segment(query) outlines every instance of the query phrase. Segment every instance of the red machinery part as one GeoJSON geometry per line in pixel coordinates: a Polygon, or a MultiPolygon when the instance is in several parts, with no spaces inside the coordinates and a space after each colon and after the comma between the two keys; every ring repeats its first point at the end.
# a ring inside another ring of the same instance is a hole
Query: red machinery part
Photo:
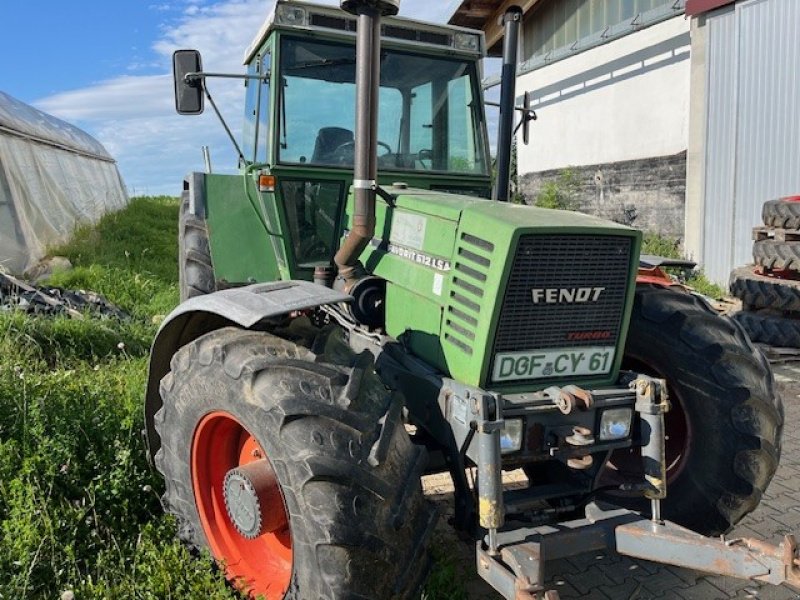
{"type": "Polygon", "coordinates": [[[205,415],[195,430],[191,457],[192,479],[199,516],[212,553],[217,560],[225,564],[226,576],[253,597],[261,595],[270,600],[283,598],[289,586],[292,572],[292,541],[287,510],[277,481],[263,449],[256,439],[229,413],[218,411],[205,415]],[[230,516],[224,493],[225,476],[232,470],[247,472],[255,466],[267,464],[268,468],[258,477],[253,479],[260,504],[262,525],[258,534],[251,539],[243,535],[230,516]]]}

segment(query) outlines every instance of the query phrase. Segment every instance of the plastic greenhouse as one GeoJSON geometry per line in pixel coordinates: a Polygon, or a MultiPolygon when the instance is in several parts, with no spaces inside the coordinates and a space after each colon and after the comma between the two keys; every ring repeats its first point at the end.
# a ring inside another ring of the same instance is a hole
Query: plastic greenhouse
{"type": "Polygon", "coordinates": [[[77,224],[96,221],[106,212],[119,209],[127,204],[128,198],[115,161],[98,141],[79,128],[38,110],[0,91],[0,270],[20,274],[42,257],[49,246],[65,241],[77,224]]]}

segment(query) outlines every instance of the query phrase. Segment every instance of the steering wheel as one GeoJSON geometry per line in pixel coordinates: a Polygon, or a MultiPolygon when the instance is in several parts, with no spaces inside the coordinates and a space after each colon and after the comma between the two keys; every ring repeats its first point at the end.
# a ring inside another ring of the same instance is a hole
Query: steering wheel
{"type": "MultiPolygon", "coordinates": [[[[336,162],[340,164],[352,164],[354,161],[355,140],[351,140],[344,143],[335,148],[331,153],[331,155],[336,162]]],[[[385,149],[386,153],[381,156],[386,156],[392,154],[393,152],[392,148],[384,142],[378,140],[377,145],[385,149]]]]}
{"type": "Polygon", "coordinates": [[[423,168],[427,170],[430,170],[432,166],[433,153],[432,149],[420,149],[417,154],[417,159],[423,168]],[[425,160],[429,161],[428,165],[425,164],[425,160]]]}

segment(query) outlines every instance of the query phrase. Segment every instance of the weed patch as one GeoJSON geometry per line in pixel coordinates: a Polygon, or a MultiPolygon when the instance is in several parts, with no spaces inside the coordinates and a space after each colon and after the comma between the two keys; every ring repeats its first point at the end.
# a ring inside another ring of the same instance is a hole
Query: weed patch
{"type": "MultiPolygon", "coordinates": [[[[681,249],[679,240],[672,238],[655,234],[649,233],[644,235],[641,253],[659,256],[667,258],[684,259],[681,249]]],[[[727,294],[726,290],[708,279],[702,270],[695,270],[686,279],[684,283],[691,287],[700,294],[716,299],[724,298],[727,294]]]]}
{"type": "Polygon", "coordinates": [[[77,230],[74,240],[52,252],[69,257],[76,269],[54,275],[51,284],[99,292],[134,316],[129,320],[28,316],[14,312],[0,313],[0,599],[55,598],[71,589],[80,600],[95,598],[231,598],[236,596],[207,557],[193,558],[178,540],[174,520],[164,514],[159,498],[163,490],[161,479],[147,464],[142,436],[142,400],[149,347],[161,317],[177,303],[176,230],[178,202],[168,198],[137,198],[123,211],[104,217],[96,227],[77,230]]]}

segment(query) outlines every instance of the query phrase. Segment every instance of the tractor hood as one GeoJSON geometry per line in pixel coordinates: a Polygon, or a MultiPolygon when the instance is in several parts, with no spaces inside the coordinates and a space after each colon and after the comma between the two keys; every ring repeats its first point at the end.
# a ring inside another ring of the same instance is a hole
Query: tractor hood
{"type": "Polygon", "coordinates": [[[396,208],[457,222],[466,214],[485,220],[487,228],[501,227],[511,224],[516,227],[566,227],[570,229],[581,228],[611,230],[631,230],[631,228],[593,216],[571,211],[549,209],[504,202],[495,202],[487,199],[470,196],[443,193],[435,190],[413,189],[402,190],[392,186],[387,191],[396,196],[395,202],[396,208]]]}
{"type": "Polygon", "coordinates": [[[626,332],[640,245],[639,231],[581,213],[532,207],[439,192],[395,186],[386,190],[395,198],[392,204],[379,200],[376,207],[376,234],[360,258],[367,271],[386,281],[386,332],[442,371],[466,383],[496,389],[531,389],[553,384],[557,378],[530,372],[531,378],[510,376],[495,363],[539,353],[556,356],[555,351],[602,353],[603,371],[571,375],[574,383],[609,384],[614,381],[626,332]],[[559,331],[571,337],[558,340],[559,331]]]}

